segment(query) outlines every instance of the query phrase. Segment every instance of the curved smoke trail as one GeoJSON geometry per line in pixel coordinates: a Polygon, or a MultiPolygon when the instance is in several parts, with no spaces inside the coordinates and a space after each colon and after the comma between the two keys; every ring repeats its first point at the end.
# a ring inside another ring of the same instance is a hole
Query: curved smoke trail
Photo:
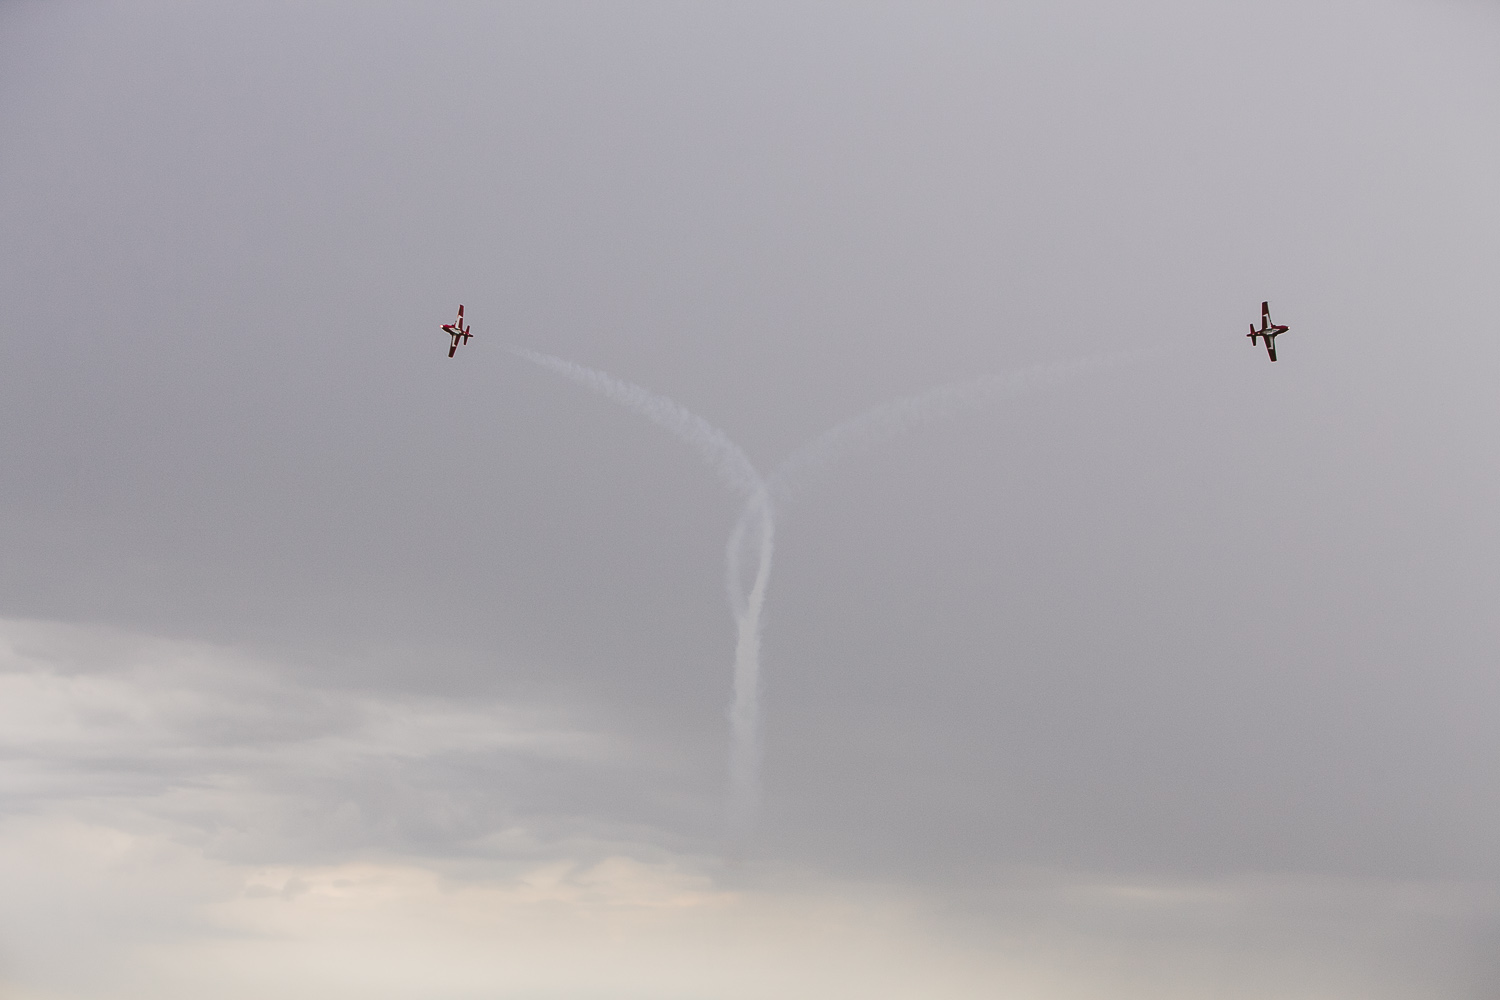
{"type": "Polygon", "coordinates": [[[851,453],[867,451],[934,421],[955,418],[996,401],[1031,390],[1054,387],[1086,369],[1119,362],[1136,352],[1118,352],[951,383],[880,405],[833,426],[793,452],[746,502],[726,548],[726,575],[730,602],[740,626],[731,717],[734,723],[734,760],[744,768],[734,770],[733,813],[743,829],[753,820],[759,797],[759,711],[761,618],[772,561],[771,532],[775,510],[793,497],[810,474],[851,453]],[[759,532],[759,560],[750,592],[746,595],[741,560],[754,524],[759,532]]]}
{"type": "MultiPolygon", "coordinates": [[[[1036,389],[1051,388],[1088,369],[1119,363],[1139,352],[1114,352],[1094,355],[1079,360],[1042,365],[950,383],[881,404],[837,424],[805,443],[788,456],[764,483],[770,505],[782,506],[795,497],[812,474],[851,454],[866,452],[935,421],[956,419],[966,413],[975,412],[996,401],[1036,389]]],[[[748,497],[732,537],[742,539],[757,511],[754,495],[748,497]]],[[[730,573],[731,579],[740,578],[737,568],[730,573]]]]}
{"type": "Polygon", "coordinates": [[[778,502],[785,503],[801,489],[807,476],[850,454],[869,451],[932,422],[955,419],[1001,400],[1034,390],[1055,387],[1088,369],[1120,362],[1135,352],[1113,352],[1080,359],[1037,366],[945,384],[916,394],[880,404],[826,430],[787,457],[767,481],[767,488],[778,502]]]}
{"type": "Polygon", "coordinates": [[[731,441],[724,432],[671,399],[596,369],[589,368],[555,356],[518,347],[507,345],[503,348],[510,353],[580,384],[640,414],[692,445],[732,491],[750,497],[763,488],[762,478],[743,450],[731,441]]]}
{"type": "Polygon", "coordinates": [[[731,540],[733,569],[728,581],[731,609],[737,624],[733,698],[729,714],[732,731],[730,767],[730,810],[732,823],[739,829],[749,823],[759,797],[758,706],[760,619],[769,578],[774,539],[773,513],[765,483],[745,452],[721,430],[669,398],[602,372],[555,356],[507,345],[508,352],[581,385],[642,415],[693,446],[734,492],[747,500],[731,540]],[[760,560],[748,594],[743,591],[738,550],[753,527],[760,560]]]}

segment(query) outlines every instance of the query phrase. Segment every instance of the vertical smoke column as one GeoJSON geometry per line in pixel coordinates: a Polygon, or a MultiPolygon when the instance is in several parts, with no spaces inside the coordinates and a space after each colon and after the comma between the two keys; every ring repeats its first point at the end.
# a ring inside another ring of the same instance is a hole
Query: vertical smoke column
{"type": "Polygon", "coordinates": [[[760,761],[759,721],[761,622],[774,551],[774,515],[768,490],[763,486],[750,496],[730,538],[726,553],[726,579],[731,610],[737,623],[733,697],[729,713],[732,731],[729,804],[731,824],[737,833],[744,834],[752,827],[760,798],[760,761]],[[752,530],[758,559],[748,595],[744,590],[740,559],[752,530]]]}

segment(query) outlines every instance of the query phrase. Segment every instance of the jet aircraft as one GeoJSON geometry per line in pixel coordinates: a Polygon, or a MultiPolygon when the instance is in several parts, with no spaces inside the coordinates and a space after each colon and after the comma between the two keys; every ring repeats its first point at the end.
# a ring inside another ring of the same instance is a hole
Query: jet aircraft
{"type": "Polygon", "coordinates": [[[1277,360],[1275,344],[1275,337],[1289,329],[1287,325],[1273,325],[1270,320],[1268,302],[1262,302],[1262,327],[1258,332],[1252,324],[1248,335],[1252,341],[1253,347],[1257,342],[1257,338],[1264,338],[1269,357],[1273,363],[1277,360]]]}
{"type": "Polygon", "coordinates": [[[452,358],[461,341],[466,344],[470,337],[469,327],[464,325],[464,308],[461,303],[458,308],[456,324],[445,324],[441,327],[445,333],[449,334],[452,339],[448,357],[452,358]]]}

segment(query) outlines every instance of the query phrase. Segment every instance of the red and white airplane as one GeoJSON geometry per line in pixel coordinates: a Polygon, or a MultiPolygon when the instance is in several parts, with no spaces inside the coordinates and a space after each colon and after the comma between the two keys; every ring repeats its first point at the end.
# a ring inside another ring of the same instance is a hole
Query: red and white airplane
{"type": "Polygon", "coordinates": [[[458,308],[456,324],[444,324],[441,329],[450,336],[452,340],[448,356],[452,359],[461,341],[466,344],[470,337],[469,327],[464,325],[464,308],[461,303],[458,308]]]}
{"type": "Polygon", "coordinates": [[[1262,327],[1258,332],[1252,324],[1248,335],[1252,341],[1253,347],[1257,342],[1257,338],[1264,337],[1269,357],[1273,363],[1277,360],[1275,345],[1275,337],[1289,329],[1287,325],[1273,325],[1270,320],[1268,302],[1262,302],[1262,327]]]}

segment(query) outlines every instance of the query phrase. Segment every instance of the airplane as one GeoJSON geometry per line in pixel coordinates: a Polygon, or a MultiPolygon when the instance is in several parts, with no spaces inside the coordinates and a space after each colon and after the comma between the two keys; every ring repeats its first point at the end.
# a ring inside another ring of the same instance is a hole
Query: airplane
{"type": "Polygon", "coordinates": [[[1264,337],[1269,357],[1273,363],[1277,360],[1274,338],[1290,328],[1285,325],[1272,325],[1269,318],[1269,311],[1268,302],[1262,302],[1262,327],[1258,332],[1252,324],[1248,335],[1252,341],[1252,345],[1256,344],[1258,338],[1264,337]]]}
{"type": "Polygon", "coordinates": [[[448,356],[452,359],[461,340],[466,344],[470,337],[469,327],[464,325],[464,308],[461,303],[458,308],[456,324],[446,324],[442,326],[443,331],[451,336],[452,340],[448,356]]]}

